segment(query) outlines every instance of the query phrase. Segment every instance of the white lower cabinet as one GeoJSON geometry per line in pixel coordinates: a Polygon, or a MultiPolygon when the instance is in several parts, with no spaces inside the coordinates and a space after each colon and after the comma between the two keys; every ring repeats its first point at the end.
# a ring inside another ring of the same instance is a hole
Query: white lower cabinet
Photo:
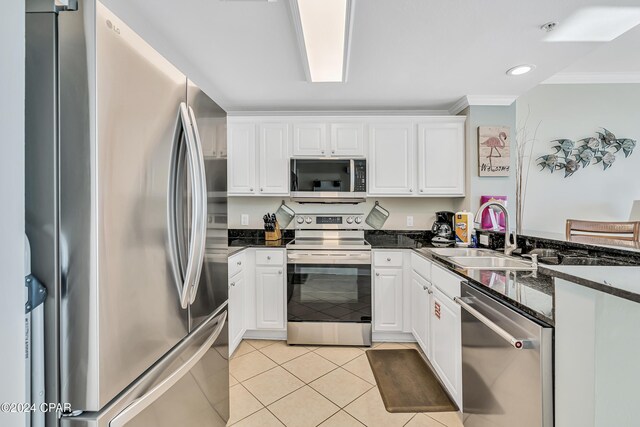
{"type": "Polygon", "coordinates": [[[374,323],[373,328],[374,332],[402,332],[403,326],[403,272],[401,268],[376,268],[374,278],[374,312],[373,319],[374,323]]]}
{"type": "Polygon", "coordinates": [[[431,284],[419,274],[414,271],[411,278],[411,318],[412,332],[416,340],[428,358],[431,358],[432,352],[429,335],[431,296],[431,284]]]}
{"type": "Polygon", "coordinates": [[[283,266],[256,266],[256,329],[282,330],[285,329],[285,288],[286,284],[284,270],[283,266]]]}
{"type": "Polygon", "coordinates": [[[462,375],[461,346],[461,309],[453,300],[438,289],[435,282],[431,299],[430,322],[430,337],[432,352],[430,361],[442,381],[455,402],[462,408],[462,375]]]}
{"type": "Polygon", "coordinates": [[[229,340],[229,349],[231,355],[241,341],[245,331],[246,331],[244,319],[245,315],[244,280],[244,274],[241,272],[229,279],[229,314],[228,318],[229,340]]]}

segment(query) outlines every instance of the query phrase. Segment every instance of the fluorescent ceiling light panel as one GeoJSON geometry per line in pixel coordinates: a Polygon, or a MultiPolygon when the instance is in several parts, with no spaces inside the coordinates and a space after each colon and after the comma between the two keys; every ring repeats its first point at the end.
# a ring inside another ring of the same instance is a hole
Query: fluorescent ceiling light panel
{"type": "Polygon", "coordinates": [[[297,3],[310,75],[311,82],[342,82],[344,78],[345,46],[345,40],[347,21],[347,12],[348,0],[297,0],[297,3]]]}
{"type": "Polygon", "coordinates": [[[546,41],[559,42],[607,42],[613,40],[634,27],[640,24],[640,7],[606,7],[590,7],[579,9],[567,18],[564,22],[560,22],[545,38],[546,41]]]}

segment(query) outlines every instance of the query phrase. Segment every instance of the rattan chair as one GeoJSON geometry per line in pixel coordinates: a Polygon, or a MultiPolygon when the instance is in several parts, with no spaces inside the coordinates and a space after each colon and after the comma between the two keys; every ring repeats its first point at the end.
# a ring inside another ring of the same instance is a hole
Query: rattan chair
{"type": "Polygon", "coordinates": [[[624,222],[605,222],[568,219],[566,223],[566,237],[569,241],[573,237],[579,236],[626,241],[640,241],[640,221],[624,222]]]}

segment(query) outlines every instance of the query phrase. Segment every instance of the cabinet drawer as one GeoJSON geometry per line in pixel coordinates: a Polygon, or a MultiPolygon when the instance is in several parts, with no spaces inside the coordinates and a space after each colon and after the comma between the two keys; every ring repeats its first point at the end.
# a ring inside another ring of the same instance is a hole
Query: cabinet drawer
{"type": "Polygon", "coordinates": [[[284,264],[284,252],[281,250],[265,250],[258,249],[256,252],[256,265],[280,265],[284,264]]]}
{"type": "Polygon", "coordinates": [[[228,265],[228,275],[230,278],[234,276],[242,270],[245,264],[245,252],[243,252],[235,255],[229,258],[228,265]]]}
{"type": "Polygon", "coordinates": [[[426,280],[431,281],[431,262],[430,262],[421,256],[417,254],[412,252],[411,255],[411,265],[412,269],[426,280]]]}
{"type": "Polygon", "coordinates": [[[450,298],[459,297],[461,289],[461,279],[457,276],[436,265],[433,264],[431,274],[431,283],[450,298]]]}
{"type": "Polygon", "coordinates": [[[401,267],[403,263],[403,253],[398,251],[399,252],[382,252],[374,251],[374,266],[379,267],[401,267]]]}

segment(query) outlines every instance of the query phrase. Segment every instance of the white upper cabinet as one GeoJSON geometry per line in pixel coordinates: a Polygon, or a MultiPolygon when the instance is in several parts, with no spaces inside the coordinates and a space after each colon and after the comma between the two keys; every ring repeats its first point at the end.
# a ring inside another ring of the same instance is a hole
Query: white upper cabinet
{"type": "Polygon", "coordinates": [[[415,126],[411,123],[372,123],[369,128],[369,157],[368,161],[369,193],[375,195],[414,195],[415,126]]]}
{"type": "Polygon", "coordinates": [[[260,125],[259,152],[259,194],[281,195],[285,195],[289,192],[288,185],[289,181],[288,124],[272,123],[260,125]]]}
{"type": "Polygon", "coordinates": [[[419,195],[434,195],[463,196],[464,192],[465,170],[464,118],[455,121],[450,118],[445,121],[437,121],[418,124],[418,138],[417,142],[418,150],[418,187],[419,195]]]}
{"type": "Polygon", "coordinates": [[[364,142],[364,125],[361,123],[332,123],[330,126],[330,156],[341,156],[362,157],[365,155],[364,142]]]}
{"type": "Polygon", "coordinates": [[[228,192],[231,194],[255,194],[256,190],[256,125],[252,123],[229,123],[228,128],[228,192]]]}
{"type": "Polygon", "coordinates": [[[320,157],[328,154],[327,150],[326,123],[295,123],[293,126],[293,156],[299,156],[320,157]]]}

